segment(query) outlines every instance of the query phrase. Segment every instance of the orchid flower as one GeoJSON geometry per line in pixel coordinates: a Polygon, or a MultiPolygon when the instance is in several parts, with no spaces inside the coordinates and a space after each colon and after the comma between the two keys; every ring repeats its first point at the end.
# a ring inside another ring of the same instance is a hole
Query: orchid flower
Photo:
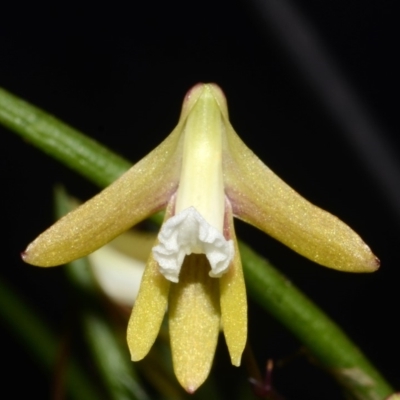
{"type": "Polygon", "coordinates": [[[378,269],[379,262],[359,236],[340,220],[308,202],[281,180],[250,151],[237,135],[229,122],[226,100],[220,88],[214,84],[197,84],[185,96],[179,122],[170,135],[155,149],[105,190],[57,222],[30,244],[23,254],[23,259],[30,264],[41,266],[56,266],[89,254],[155,212],[166,209],[164,222],[146,265],[138,296],[129,321],[127,338],[132,360],[137,361],[146,356],[156,339],[168,305],[170,338],[175,375],[187,392],[194,392],[208,376],[212,364],[220,328],[223,331],[232,363],[239,366],[247,337],[247,302],[240,256],[234,229],[233,216],[251,224],[280,241],[302,255],[322,265],[339,270],[355,272],[369,272],[378,269]]]}

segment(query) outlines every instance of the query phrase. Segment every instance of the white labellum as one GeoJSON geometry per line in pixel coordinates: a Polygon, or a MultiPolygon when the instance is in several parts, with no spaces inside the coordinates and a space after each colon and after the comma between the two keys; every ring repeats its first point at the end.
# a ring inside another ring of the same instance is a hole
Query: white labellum
{"type": "Polygon", "coordinates": [[[209,274],[212,277],[219,277],[227,271],[234,255],[234,246],[232,240],[226,240],[220,231],[209,224],[194,207],[189,207],[166,221],[163,225],[158,236],[159,244],[152,249],[153,255],[159,265],[161,273],[169,280],[173,282],[178,282],[180,270],[185,256],[193,253],[200,254],[205,254],[211,266],[211,270],[209,274]]]}

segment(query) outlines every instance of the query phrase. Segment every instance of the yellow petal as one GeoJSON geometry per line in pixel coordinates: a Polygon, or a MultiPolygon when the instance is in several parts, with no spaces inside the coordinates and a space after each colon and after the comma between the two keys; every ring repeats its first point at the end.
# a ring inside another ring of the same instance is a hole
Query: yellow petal
{"type": "Polygon", "coordinates": [[[158,264],[154,259],[152,254],[151,254],[143,275],[137,299],[136,299],[129,322],[127,332],[127,339],[132,361],[138,361],[144,358],[150,350],[156,339],[158,334],[167,308],[170,283],[164,276],[160,274],[158,264]]]}
{"type": "Polygon", "coordinates": [[[23,253],[22,257],[25,262],[39,266],[56,266],[87,255],[110,241],[120,234],[150,215],[164,208],[172,194],[176,191],[179,179],[182,154],[182,133],[186,120],[202,93],[202,85],[198,84],[186,94],[178,124],[169,136],[155,149],[135,165],[110,186],[75,210],[64,217],[34,240],[23,253]]]}
{"type": "MultiPolygon", "coordinates": [[[[308,202],[278,177],[254,155],[241,140],[234,131],[228,120],[224,120],[227,132],[223,162],[225,192],[231,202],[234,215],[239,218],[257,227],[302,255],[321,265],[339,270],[353,272],[371,272],[379,268],[379,261],[373,254],[369,248],[355,232],[336,217],[308,202]]],[[[226,110],[221,112],[226,115],[226,110]]]]}
{"type": "Polygon", "coordinates": [[[145,218],[165,207],[170,197],[177,189],[180,172],[182,146],[181,135],[187,116],[195,104],[200,93],[189,94],[185,98],[179,123],[171,134],[155,149],[112,184],[96,196],[60,220],[31,243],[23,254],[23,259],[28,263],[39,266],[52,266],[59,265],[84,256],[94,251],[145,218]]]}
{"type": "Polygon", "coordinates": [[[210,267],[205,255],[191,254],[185,258],[180,275],[179,282],[171,285],[169,312],[169,325],[172,355],[175,374],[179,382],[189,393],[193,393],[205,380],[209,374],[212,364],[217,343],[220,325],[219,295],[218,280],[208,276],[210,267]]]}
{"type": "Polygon", "coordinates": [[[238,247],[233,224],[232,210],[229,203],[226,206],[226,215],[225,219],[226,227],[225,237],[233,240],[235,248],[235,254],[227,273],[223,274],[220,279],[220,300],[222,327],[230,355],[232,364],[236,366],[240,366],[241,358],[247,339],[247,302],[245,285],[239,250],[238,247]]]}
{"type": "Polygon", "coordinates": [[[209,86],[220,109],[226,134],[223,137],[223,175],[226,194],[231,202],[234,215],[239,218],[257,227],[304,256],[322,265],[339,270],[354,272],[371,272],[379,268],[379,261],[373,254],[369,248],[356,233],[336,217],[308,202],[278,177],[254,155],[240,139],[230,124],[225,96],[217,85],[211,84],[209,86]]]}
{"type": "MultiPolygon", "coordinates": [[[[170,283],[160,272],[158,263],[155,260],[151,251],[142,279],[138,295],[132,311],[128,325],[127,334],[127,339],[132,361],[138,361],[144,358],[150,350],[156,339],[158,334],[167,308],[170,283]]],[[[165,214],[164,221],[172,216],[175,203],[173,198],[169,203],[165,214]]]]}

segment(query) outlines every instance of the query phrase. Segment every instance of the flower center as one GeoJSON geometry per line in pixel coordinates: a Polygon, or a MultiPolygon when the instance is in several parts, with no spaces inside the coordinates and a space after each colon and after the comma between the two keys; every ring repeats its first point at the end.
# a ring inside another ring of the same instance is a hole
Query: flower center
{"type": "Polygon", "coordinates": [[[185,256],[193,253],[200,254],[205,254],[210,264],[211,268],[209,275],[212,277],[220,277],[228,268],[234,254],[234,248],[232,240],[227,241],[219,231],[208,223],[194,207],[190,207],[171,218],[163,225],[158,237],[160,243],[152,249],[153,254],[159,265],[161,273],[169,280],[173,282],[178,282],[180,270],[184,260],[185,256]]]}

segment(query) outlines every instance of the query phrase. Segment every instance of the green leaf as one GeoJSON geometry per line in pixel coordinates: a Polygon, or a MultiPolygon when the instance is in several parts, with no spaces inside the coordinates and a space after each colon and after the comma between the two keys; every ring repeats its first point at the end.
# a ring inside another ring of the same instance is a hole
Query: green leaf
{"type": "Polygon", "coordinates": [[[71,168],[101,187],[106,186],[115,180],[130,167],[129,162],[78,131],[38,108],[0,88],[0,123],[4,125],[52,157],[71,168]]]}
{"type": "MultiPolygon", "coordinates": [[[[37,312],[30,307],[4,282],[0,279],[0,315],[7,323],[8,328],[13,331],[20,340],[20,342],[30,353],[34,355],[40,365],[49,372],[54,370],[59,349],[59,345],[55,336],[48,328],[37,312]]],[[[76,360],[69,360],[66,372],[66,381],[67,389],[73,400],[97,400],[101,398],[95,386],[91,383],[86,374],[77,363],[76,360]]]]}
{"type": "MultiPolygon", "coordinates": [[[[90,265],[87,258],[82,258],[68,264],[67,269],[69,277],[77,295],[81,297],[79,304],[81,305],[79,310],[83,325],[86,338],[100,374],[111,399],[116,400],[149,400],[150,398],[140,384],[133,365],[130,359],[126,342],[122,343],[118,337],[118,330],[113,328],[111,322],[106,320],[106,314],[102,311],[98,289],[90,270],[90,265]]],[[[58,219],[72,210],[67,196],[61,188],[57,188],[55,193],[56,213],[58,219]]]]}

